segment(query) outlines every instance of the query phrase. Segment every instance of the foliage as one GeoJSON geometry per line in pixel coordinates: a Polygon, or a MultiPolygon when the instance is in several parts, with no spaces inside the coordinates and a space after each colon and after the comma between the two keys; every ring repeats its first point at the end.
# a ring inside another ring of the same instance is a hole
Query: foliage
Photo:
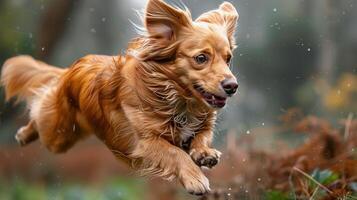
{"type": "Polygon", "coordinates": [[[99,187],[93,186],[87,186],[75,184],[67,183],[64,185],[57,184],[53,185],[28,184],[24,181],[15,181],[9,184],[4,183],[0,184],[0,199],[17,200],[45,200],[49,199],[66,200],[139,200],[143,199],[144,194],[143,183],[135,180],[126,179],[124,180],[117,180],[103,185],[99,187]]]}
{"type": "Polygon", "coordinates": [[[324,103],[327,109],[335,111],[340,110],[349,110],[357,107],[356,101],[357,93],[357,75],[345,73],[337,81],[337,82],[334,86],[330,87],[329,88],[324,96],[324,103]]]}
{"type": "Polygon", "coordinates": [[[292,196],[281,191],[276,190],[272,190],[265,193],[265,199],[268,200],[290,200],[290,197],[288,196],[292,196]]]}
{"type": "MultiPolygon", "coordinates": [[[[339,179],[339,175],[336,173],[329,170],[324,170],[316,169],[312,172],[311,176],[313,179],[320,183],[324,185],[328,185],[339,179]]],[[[317,187],[318,186],[315,182],[311,181],[309,183],[309,187],[313,189],[317,187]]]]}
{"type": "MultiPolygon", "coordinates": [[[[278,151],[266,150],[264,151],[255,149],[252,144],[246,144],[254,142],[254,134],[245,135],[238,139],[236,144],[231,142],[230,148],[218,169],[214,178],[226,180],[228,185],[233,185],[232,190],[232,196],[238,196],[245,193],[245,199],[260,199],[258,194],[263,193],[264,199],[271,200],[297,200],[314,199],[318,200],[357,199],[356,194],[357,162],[355,149],[357,145],[357,120],[352,119],[352,113],[349,118],[345,120],[341,120],[341,125],[337,128],[328,121],[314,116],[306,116],[298,109],[290,109],[280,118],[283,123],[282,127],[273,129],[282,132],[292,132],[296,134],[302,134],[307,136],[305,142],[296,148],[292,149],[280,144],[278,151]],[[238,144],[243,144],[249,147],[248,149],[240,147],[238,144]]],[[[223,195],[228,192],[224,189],[219,192],[223,195]]],[[[266,126],[262,131],[265,132],[268,130],[266,126]]],[[[205,199],[215,199],[209,196],[205,199]]],[[[227,138],[229,142],[233,138],[227,138]]],[[[256,132],[251,129],[251,133],[256,132]]],[[[262,136],[257,136],[258,140],[262,136]]],[[[220,181],[220,185],[225,184],[220,181]]]]}

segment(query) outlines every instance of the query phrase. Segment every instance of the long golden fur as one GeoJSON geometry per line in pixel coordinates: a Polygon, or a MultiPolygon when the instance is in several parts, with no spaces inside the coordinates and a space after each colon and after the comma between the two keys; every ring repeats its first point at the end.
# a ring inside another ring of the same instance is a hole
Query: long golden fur
{"type": "Polygon", "coordinates": [[[235,45],[234,35],[238,14],[233,5],[225,1],[217,10],[205,13],[193,22],[189,12],[171,6],[160,0],[149,0],[145,11],[144,22],[146,33],[130,43],[125,56],[109,56],[89,55],[78,60],[67,69],[60,69],[35,60],[28,56],[18,56],[7,60],[3,66],[1,79],[6,92],[7,99],[17,96],[19,100],[25,100],[30,110],[30,122],[18,131],[16,138],[20,144],[24,145],[38,138],[53,153],[64,153],[78,141],[94,133],[117,156],[145,175],[156,175],[169,180],[178,179],[190,193],[201,194],[209,191],[209,181],[201,171],[200,166],[212,167],[217,164],[221,153],[211,147],[214,126],[217,110],[224,106],[226,99],[235,92],[237,86],[235,78],[229,68],[229,62],[235,45]],[[233,83],[231,90],[222,89],[222,83],[227,80],[233,83]]]}

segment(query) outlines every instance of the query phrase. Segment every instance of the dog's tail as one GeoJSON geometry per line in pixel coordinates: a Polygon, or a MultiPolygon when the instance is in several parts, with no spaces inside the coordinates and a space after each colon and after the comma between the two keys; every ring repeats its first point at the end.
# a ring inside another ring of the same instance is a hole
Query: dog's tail
{"type": "Polygon", "coordinates": [[[36,94],[36,89],[38,89],[49,83],[49,82],[59,78],[61,74],[63,74],[65,70],[48,65],[42,62],[36,60],[29,56],[17,56],[9,59],[5,61],[2,68],[1,79],[1,84],[5,87],[5,91],[6,101],[16,96],[18,100],[28,100],[36,94]]]}

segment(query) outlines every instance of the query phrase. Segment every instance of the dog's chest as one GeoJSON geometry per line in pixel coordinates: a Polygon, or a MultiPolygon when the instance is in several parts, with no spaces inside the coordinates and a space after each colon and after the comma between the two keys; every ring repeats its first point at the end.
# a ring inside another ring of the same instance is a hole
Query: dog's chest
{"type": "Polygon", "coordinates": [[[199,132],[205,124],[207,120],[207,116],[201,116],[188,113],[183,113],[175,116],[174,121],[175,126],[178,133],[179,138],[178,136],[180,146],[183,147],[187,146],[190,142],[195,136],[195,134],[199,132]]]}

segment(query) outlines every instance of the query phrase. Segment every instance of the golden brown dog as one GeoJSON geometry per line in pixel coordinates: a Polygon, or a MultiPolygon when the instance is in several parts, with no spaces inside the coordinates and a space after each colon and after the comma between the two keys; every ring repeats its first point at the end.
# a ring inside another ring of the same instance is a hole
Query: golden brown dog
{"type": "Polygon", "coordinates": [[[148,0],[144,19],[144,27],[147,33],[130,42],[126,56],[108,56],[90,55],[80,59],[67,69],[60,69],[35,60],[27,56],[17,56],[6,61],[2,70],[2,83],[5,87],[7,100],[15,96],[27,102],[30,112],[30,122],[16,133],[16,140],[23,145],[39,138],[42,144],[55,153],[65,152],[79,140],[93,133],[108,146],[115,155],[128,163],[144,175],[155,175],[171,180],[177,178],[190,193],[202,194],[210,190],[208,180],[199,168],[202,166],[211,167],[217,164],[221,153],[211,147],[215,119],[217,110],[225,106],[227,98],[235,93],[238,87],[236,79],[229,69],[232,52],[235,47],[234,33],[239,15],[232,4],[225,2],[216,10],[205,13],[193,21],[189,12],[171,6],[160,0],[148,0]]]}

